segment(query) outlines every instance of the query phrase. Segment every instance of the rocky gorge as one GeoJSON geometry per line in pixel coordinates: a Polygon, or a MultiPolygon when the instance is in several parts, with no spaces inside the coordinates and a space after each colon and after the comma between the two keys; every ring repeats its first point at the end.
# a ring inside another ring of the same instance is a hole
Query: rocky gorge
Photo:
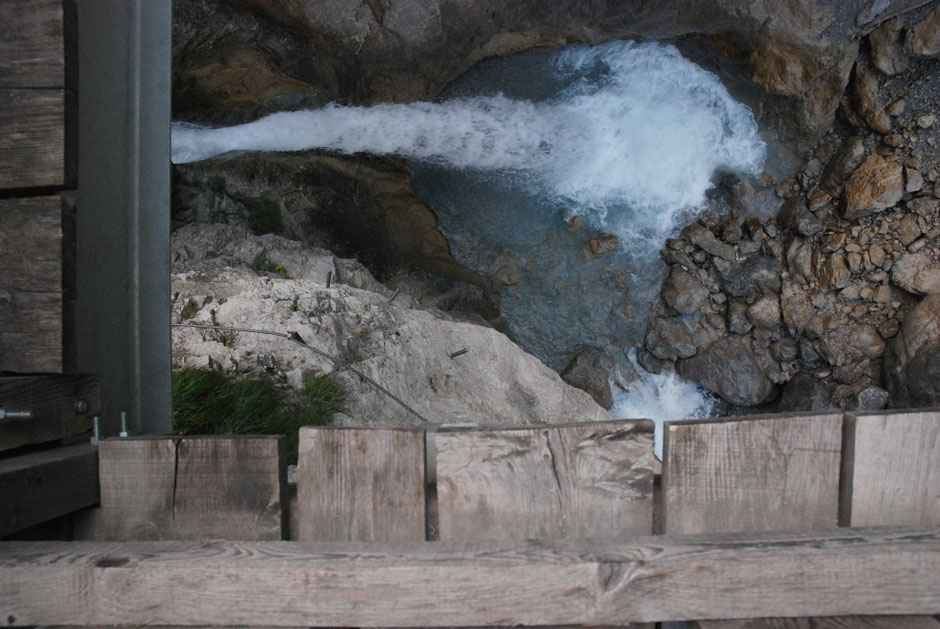
{"type": "MultiPolygon", "coordinates": [[[[716,173],[707,204],[660,252],[668,268],[635,358],[652,374],[675,371],[721,398],[720,413],[938,405],[940,398],[940,126],[936,121],[940,89],[940,8],[936,2],[671,2],[603,7],[580,3],[516,4],[511,11],[488,2],[298,0],[294,2],[178,0],[174,4],[174,113],[179,119],[211,124],[242,122],[281,109],[435,99],[447,84],[480,60],[540,46],[636,37],[667,39],[693,60],[720,75],[731,93],[750,107],[770,148],[767,172],[755,179],[728,173],[716,173]]],[[[174,168],[174,321],[297,331],[313,344],[356,364],[435,421],[524,422],[603,419],[612,401],[610,379],[629,390],[631,378],[615,349],[586,344],[560,372],[572,386],[501,334],[499,283],[512,280],[510,268],[470,269],[455,258],[433,210],[415,195],[404,159],[316,152],[240,154],[174,168]]],[[[328,362],[247,334],[224,338],[214,331],[178,329],[174,334],[174,357],[179,365],[211,365],[234,372],[261,371],[295,387],[311,372],[334,369],[328,362]]],[[[401,425],[414,421],[349,372],[338,371],[357,408],[339,422],[401,425]]],[[[622,244],[611,234],[587,231],[587,258],[603,257],[622,244]]]]}

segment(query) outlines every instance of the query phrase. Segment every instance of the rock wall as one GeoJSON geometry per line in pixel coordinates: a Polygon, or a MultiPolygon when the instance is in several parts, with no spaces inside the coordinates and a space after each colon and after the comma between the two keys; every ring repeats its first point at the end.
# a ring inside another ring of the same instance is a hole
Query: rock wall
{"type": "Polygon", "coordinates": [[[935,122],[940,98],[940,61],[908,54],[904,42],[917,41],[923,25],[937,19],[940,8],[932,8],[912,28],[900,28],[896,20],[879,27],[864,42],[834,128],[805,158],[796,177],[774,183],[765,177],[756,191],[734,198],[717,199],[697,223],[687,227],[660,252],[671,268],[638,359],[653,372],[673,365],[681,374],[716,393],[732,406],[778,410],[805,410],[835,407],[858,409],[938,404],[940,330],[936,322],[940,284],[940,130],[935,122]],[[775,218],[746,217],[754,198],[780,209],[775,218]]]}

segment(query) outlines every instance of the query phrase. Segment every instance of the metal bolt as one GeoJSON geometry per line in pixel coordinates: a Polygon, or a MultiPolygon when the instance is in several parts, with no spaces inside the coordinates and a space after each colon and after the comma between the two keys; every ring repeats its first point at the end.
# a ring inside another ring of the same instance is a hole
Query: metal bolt
{"type": "Polygon", "coordinates": [[[74,404],[74,408],[77,413],[82,414],[86,413],[89,409],[89,405],[87,401],[83,399],[77,399],[74,404]]]}
{"type": "Polygon", "coordinates": [[[90,440],[92,445],[97,445],[100,441],[100,416],[93,416],[93,430],[91,440],[90,440]]]}
{"type": "Polygon", "coordinates": [[[127,425],[127,412],[123,410],[120,414],[121,426],[121,430],[119,434],[120,437],[125,438],[129,436],[127,425]]]}

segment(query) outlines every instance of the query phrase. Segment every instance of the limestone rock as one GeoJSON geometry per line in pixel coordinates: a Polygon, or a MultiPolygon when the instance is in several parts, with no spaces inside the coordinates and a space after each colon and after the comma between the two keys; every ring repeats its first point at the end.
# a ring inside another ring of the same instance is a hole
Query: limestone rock
{"type": "Polygon", "coordinates": [[[863,139],[855,135],[846,139],[833,157],[827,164],[822,176],[821,184],[825,190],[835,193],[845,179],[861,166],[865,159],[866,154],[863,139]]]}
{"type": "Polygon", "coordinates": [[[815,309],[807,296],[802,291],[788,283],[784,286],[780,297],[781,313],[785,324],[792,335],[796,336],[801,334],[808,326],[815,313],[815,309]]]}
{"type": "Polygon", "coordinates": [[[924,19],[909,30],[905,42],[905,51],[911,54],[923,56],[935,56],[940,55],[940,5],[931,11],[924,19]]]}
{"type": "Polygon", "coordinates": [[[940,406],[940,320],[940,294],[934,294],[924,298],[905,318],[897,335],[891,342],[885,355],[884,366],[885,386],[891,394],[893,407],[940,406]]]}
{"type": "MultiPolygon", "coordinates": [[[[296,330],[311,346],[346,361],[382,385],[430,421],[522,424],[605,420],[610,417],[587,393],[563,383],[558,374],[491,328],[459,321],[441,312],[409,308],[400,298],[390,303],[385,295],[340,284],[326,288],[321,282],[258,274],[241,266],[239,283],[228,290],[226,298],[208,301],[188,321],[275,331],[296,330]],[[450,355],[463,348],[468,351],[451,359],[450,355]]],[[[215,332],[175,327],[172,348],[176,365],[210,361],[235,372],[271,373],[279,380],[299,387],[306,373],[333,371],[349,395],[349,413],[336,419],[340,425],[385,426],[417,425],[421,421],[353,373],[340,369],[328,360],[285,339],[238,331],[223,344],[215,332]]],[[[182,269],[171,277],[178,302],[213,293],[228,280],[219,273],[194,274],[182,269]]]]}
{"type": "Polygon", "coordinates": [[[856,65],[853,89],[859,114],[872,129],[882,134],[887,134],[891,132],[892,124],[890,117],[885,110],[879,99],[879,86],[877,77],[868,65],[860,60],[856,65]]]}
{"type": "Polygon", "coordinates": [[[751,350],[749,338],[736,335],[728,335],[718,340],[692,357],[677,362],[677,370],[683,377],[712,391],[728,402],[740,406],[753,406],[766,402],[774,396],[775,388],[762,369],[757,358],[751,350]]]}
{"type": "Polygon", "coordinates": [[[880,387],[874,385],[865,388],[856,395],[854,401],[854,410],[861,411],[871,411],[880,410],[886,408],[891,394],[886,390],[880,387]]]}
{"type": "Polygon", "coordinates": [[[698,224],[693,224],[684,228],[681,233],[682,237],[687,239],[693,244],[710,254],[721,258],[725,260],[732,261],[736,259],[734,248],[718,239],[708,228],[698,224]]]}
{"type": "Polygon", "coordinates": [[[709,291],[702,283],[698,276],[688,272],[677,266],[673,266],[669,276],[662,286],[661,293],[663,300],[671,307],[681,314],[691,314],[700,308],[709,297],[709,291]]]}
{"type": "Polygon", "coordinates": [[[590,348],[585,348],[578,352],[560,374],[562,379],[568,384],[589,393],[598,405],[605,409],[609,409],[612,403],[612,396],[608,378],[615,369],[614,362],[603,352],[590,348]]]}
{"type": "Polygon", "coordinates": [[[940,293],[940,268],[928,251],[921,251],[916,253],[904,255],[898,258],[891,269],[891,279],[894,284],[911,293],[922,295],[940,293]]]}
{"type": "Polygon", "coordinates": [[[736,297],[756,296],[771,292],[779,292],[781,285],[780,275],[781,269],[781,263],[773,256],[755,256],[731,264],[719,272],[722,289],[727,293],[736,297]]]}
{"type": "Polygon", "coordinates": [[[876,68],[886,75],[894,75],[905,71],[910,64],[904,51],[901,39],[902,29],[899,19],[896,17],[884,22],[869,35],[872,53],[872,60],[876,68]]]}
{"type": "Polygon", "coordinates": [[[619,238],[615,235],[606,233],[602,233],[592,238],[585,246],[584,251],[586,256],[591,257],[598,257],[606,255],[616,251],[619,244],[619,238]]]}
{"type": "Polygon", "coordinates": [[[685,327],[679,319],[673,317],[665,318],[656,317],[652,320],[647,328],[645,339],[646,348],[658,359],[675,361],[677,359],[692,356],[696,353],[697,349],[691,334],[685,327]]]}
{"type": "Polygon", "coordinates": [[[888,161],[876,154],[869,157],[852,175],[845,185],[845,203],[843,215],[846,220],[854,220],[883,210],[896,204],[902,198],[904,189],[903,170],[899,163],[888,161]]]}

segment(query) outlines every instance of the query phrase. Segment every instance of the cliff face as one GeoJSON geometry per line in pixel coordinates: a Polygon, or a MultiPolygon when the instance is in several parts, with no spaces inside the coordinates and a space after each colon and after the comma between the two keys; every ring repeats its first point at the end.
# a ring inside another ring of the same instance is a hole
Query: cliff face
{"type": "MultiPolygon", "coordinates": [[[[406,289],[396,293],[377,283],[360,264],[274,236],[255,237],[245,230],[216,224],[178,229],[173,238],[174,323],[210,324],[281,332],[296,331],[307,344],[341,359],[375,380],[431,422],[471,422],[483,424],[512,424],[599,421],[610,418],[586,393],[564,383],[558,375],[495,330],[422,304],[422,295],[406,289]],[[332,280],[326,287],[327,272],[332,280]]],[[[420,420],[357,375],[285,339],[254,333],[174,328],[173,353],[177,366],[211,366],[235,373],[263,373],[284,384],[299,388],[305,377],[318,372],[333,371],[350,399],[348,414],[334,419],[338,425],[380,426],[417,425],[420,420]]]]}

